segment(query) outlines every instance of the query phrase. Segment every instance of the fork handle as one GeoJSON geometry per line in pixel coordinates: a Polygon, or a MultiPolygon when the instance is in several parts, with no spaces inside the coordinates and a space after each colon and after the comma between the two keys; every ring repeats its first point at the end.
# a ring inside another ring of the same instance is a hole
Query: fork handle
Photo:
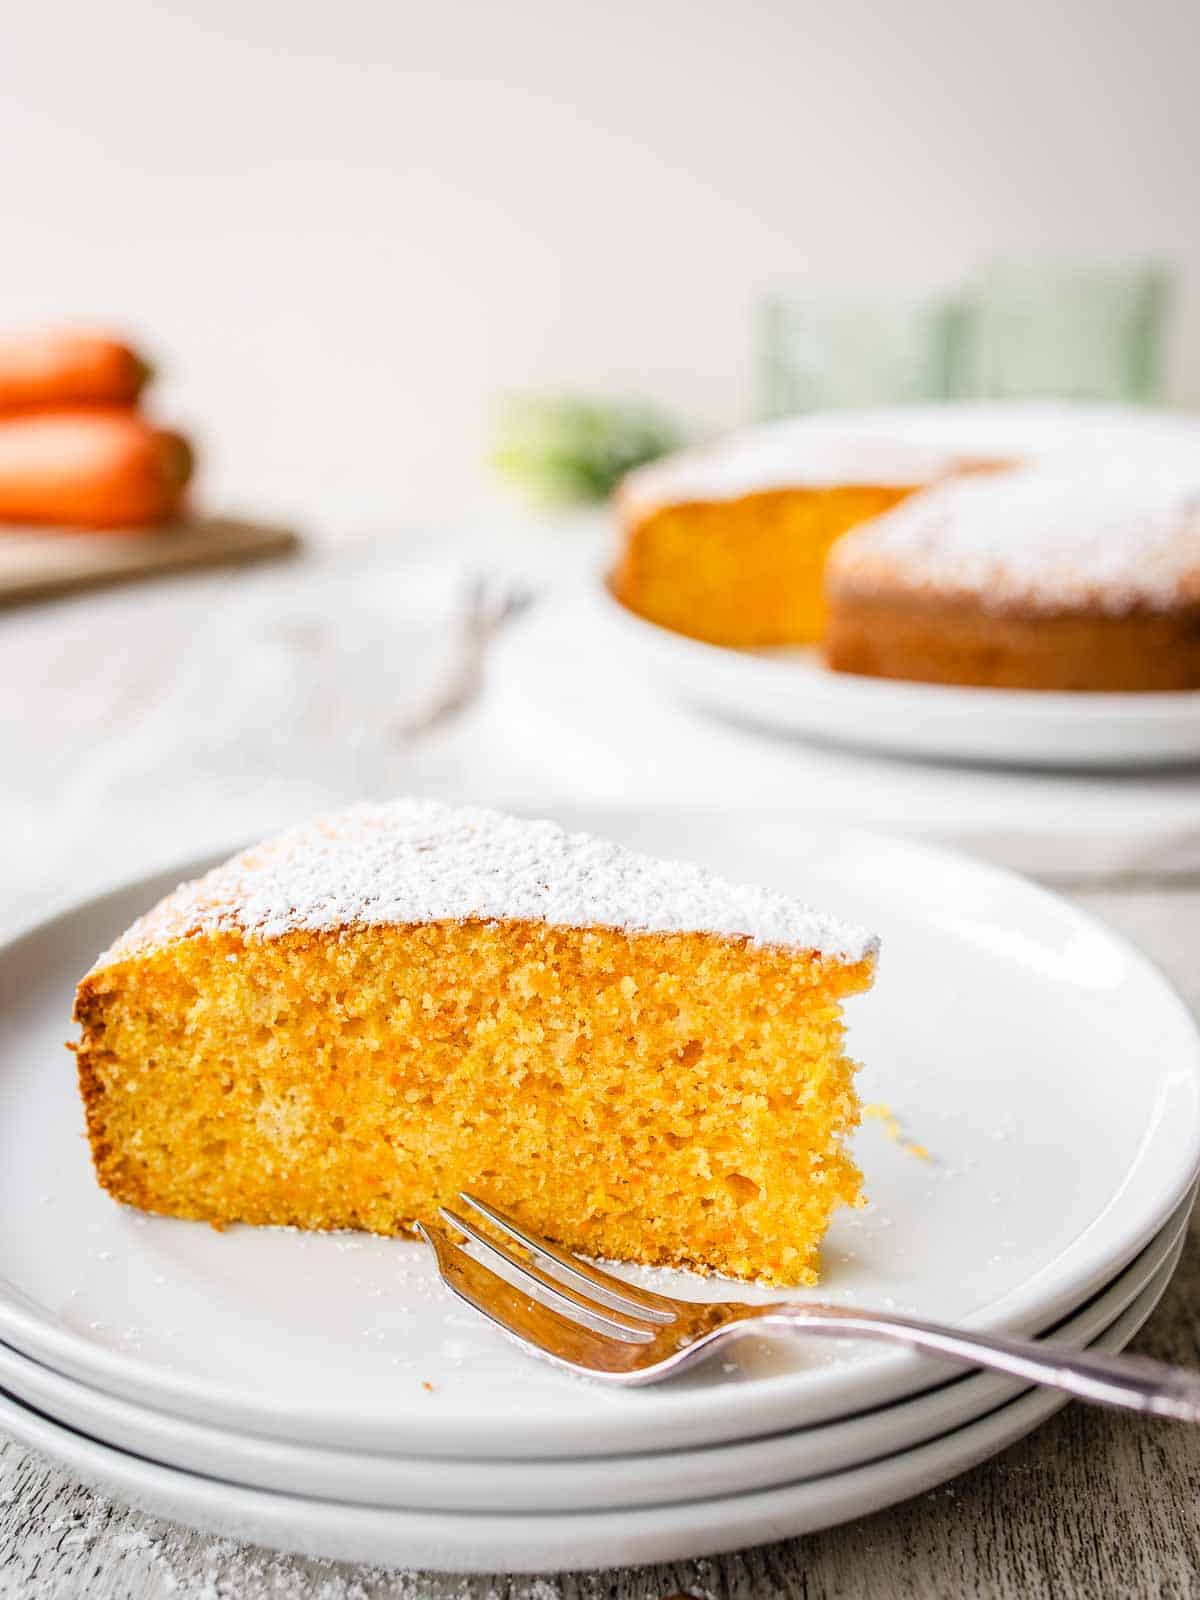
{"type": "Polygon", "coordinates": [[[896,1343],[973,1367],[983,1367],[1100,1404],[1192,1422],[1200,1422],[1200,1374],[1143,1357],[1070,1350],[1046,1342],[978,1334],[919,1319],[834,1306],[785,1302],[774,1306],[762,1322],[779,1320],[792,1329],[838,1337],[873,1338],[896,1343]]]}

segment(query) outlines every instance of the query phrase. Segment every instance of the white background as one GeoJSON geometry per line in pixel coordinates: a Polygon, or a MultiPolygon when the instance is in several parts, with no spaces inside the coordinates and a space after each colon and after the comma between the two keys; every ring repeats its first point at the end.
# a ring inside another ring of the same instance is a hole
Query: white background
{"type": "Polygon", "coordinates": [[[1194,193],[1200,130],[1195,13],[1180,1],[747,0],[511,0],[504,4],[281,0],[43,0],[7,10],[0,47],[0,146],[3,180],[0,322],[69,314],[114,319],[142,333],[166,369],[160,404],[202,435],[210,497],[343,520],[453,522],[479,509],[481,451],[495,394],[530,383],[645,394],[705,426],[739,421],[750,408],[750,311],[764,285],[925,288],[951,282],[992,253],[1116,259],[1155,252],[1175,260],[1182,278],[1169,389],[1176,402],[1200,402],[1200,211],[1194,193]]]}

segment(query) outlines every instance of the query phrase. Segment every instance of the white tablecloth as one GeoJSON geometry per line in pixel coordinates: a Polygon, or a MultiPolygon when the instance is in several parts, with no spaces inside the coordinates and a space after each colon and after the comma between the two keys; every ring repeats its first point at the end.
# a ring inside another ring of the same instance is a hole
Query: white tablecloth
{"type": "Polygon", "coordinates": [[[1074,877],[1192,872],[1200,868],[1200,781],[1194,775],[1062,776],[938,767],[814,747],[724,723],[680,704],[594,644],[560,596],[594,555],[594,544],[566,533],[523,541],[458,540],[438,555],[406,560],[401,546],[379,543],[282,567],[181,579],[0,613],[0,924],[8,928],[130,876],[216,852],[322,809],[410,790],[545,813],[602,805],[645,807],[766,807],[805,823],[831,819],[958,845],[1025,870],[1074,877]],[[510,582],[542,590],[528,615],[493,632],[494,598],[510,582]],[[487,571],[491,597],[481,609],[477,575],[487,571]]]}
{"type": "Polygon", "coordinates": [[[472,633],[467,568],[457,560],[412,564],[356,552],[356,556],[147,584],[0,614],[0,739],[5,773],[0,795],[0,920],[10,927],[59,904],[136,874],[230,847],[321,810],[413,788],[453,793],[469,781],[446,734],[476,686],[480,639],[472,633]]]}
{"type": "Polygon", "coordinates": [[[609,636],[594,634],[587,608],[576,608],[568,586],[497,640],[489,666],[488,727],[502,731],[508,772],[521,774],[511,799],[536,791],[550,803],[596,802],[679,807],[756,807],[787,814],[800,826],[817,821],[886,831],[961,848],[1017,870],[1064,879],[1193,873],[1200,870],[1200,773],[1194,770],[1069,773],[994,769],[909,760],[811,743],[733,723],[694,707],[611,652],[609,636]]]}

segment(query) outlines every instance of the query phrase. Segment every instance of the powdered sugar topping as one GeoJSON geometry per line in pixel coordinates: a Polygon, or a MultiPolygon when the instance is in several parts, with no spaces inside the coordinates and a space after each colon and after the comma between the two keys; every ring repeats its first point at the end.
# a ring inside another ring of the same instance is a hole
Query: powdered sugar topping
{"type": "Polygon", "coordinates": [[[722,500],[773,488],[860,486],[910,488],[932,483],[956,471],[962,463],[961,453],[930,443],[846,428],[836,433],[814,426],[812,419],[801,418],[750,429],[707,447],[677,453],[628,475],[621,493],[632,504],[646,506],[690,499],[722,500]]]}
{"type": "Polygon", "coordinates": [[[334,930],[351,925],[414,924],[445,921],[528,921],[569,927],[606,926],[637,933],[704,932],[745,937],[756,943],[812,951],[844,962],[873,958],[879,945],[873,936],[770,889],[733,884],[690,864],[658,860],[586,834],[570,834],[548,821],[529,821],[482,809],[449,807],[430,800],[412,798],[381,805],[365,805],[303,826],[233,858],[194,883],[185,884],[131,927],[99,961],[101,967],[143,949],[201,932],[225,930],[267,940],[300,930],[334,930]]]}
{"type": "Polygon", "coordinates": [[[1006,402],[963,404],[803,416],[744,429],[706,446],[677,452],[628,475],[620,493],[626,512],[641,516],[658,506],[686,501],[731,499],[759,490],[850,485],[917,489],[952,476],[966,464],[990,460],[1031,465],[1088,458],[1101,464],[1115,457],[1200,459],[1200,424],[1193,418],[1128,408],[1086,405],[1006,402]]]}
{"type": "Polygon", "coordinates": [[[834,590],[868,587],[877,582],[980,599],[991,608],[1092,609],[1118,614],[1137,608],[1160,609],[1200,599],[1200,451],[1192,462],[1145,459],[1109,461],[1093,456],[1066,457],[1039,468],[958,480],[917,497],[841,539],[831,555],[827,576],[834,590]]]}

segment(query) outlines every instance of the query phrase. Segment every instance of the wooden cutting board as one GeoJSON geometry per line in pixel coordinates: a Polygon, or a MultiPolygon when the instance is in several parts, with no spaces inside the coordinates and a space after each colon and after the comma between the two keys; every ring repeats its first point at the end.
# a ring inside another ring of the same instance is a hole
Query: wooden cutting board
{"type": "Polygon", "coordinates": [[[194,517],[148,531],[91,533],[11,527],[0,530],[0,607],[183,569],[242,563],[292,553],[300,547],[296,534],[284,527],[221,517],[194,517]]]}

